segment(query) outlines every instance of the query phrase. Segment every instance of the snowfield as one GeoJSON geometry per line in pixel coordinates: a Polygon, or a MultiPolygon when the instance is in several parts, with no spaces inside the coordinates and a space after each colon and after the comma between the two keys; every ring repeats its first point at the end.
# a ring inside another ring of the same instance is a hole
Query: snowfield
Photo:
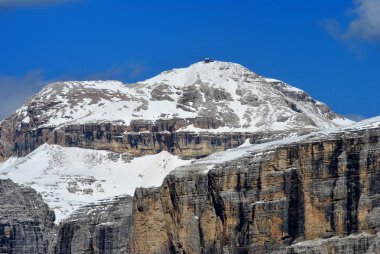
{"type": "Polygon", "coordinates": [[[9,159],[0,166],[0,178],[9,178],[15,182],[30,186],[42,194],[44,201],[55,211],[58,223],[65,218],[80,206],[103,199],[125,194],[133,195],[136,187],[145,187],[160,186],[165,176],[176,167],[190,164],[191,160],[182,160],[165,151],[157,154],[134,158],[128,154],[117,154],[106,151],[66,147],[45,144],[38,148],[26,157],[9,159]]]}

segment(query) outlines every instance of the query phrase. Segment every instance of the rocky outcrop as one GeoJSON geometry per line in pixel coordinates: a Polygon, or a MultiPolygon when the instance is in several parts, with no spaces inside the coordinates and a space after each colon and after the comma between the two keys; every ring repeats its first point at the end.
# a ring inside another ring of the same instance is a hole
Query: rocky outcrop
{"type": "Polygon", "coordinates": [[[9,180],[0,180],[0,253],[27,254],[31,253],[40,254],[48,253],[52,249],[54,234],[53,228],[55,219],[54,212],[48,208],[47,204],[43,202],[42,197],[34,189],[16,184],[9,180]]]}
{"type": "Polygon", "coordinates": [[[380,234],[367,234],[363,233],[356,235],[352,235],[345,237],[334,237],[326,239],[322,239],[307,241],[296,244],[273,253],[278,254],[307,254],[311,253],[314,254],[318,253],[339,254],[356,254],[361,253],[376,254],[380,253],[380,234]]]}
{"type": "MultiPolygon", "coordinates": [[[[176,130],[189,123],[182,119],[165,120],[161,120],[154,123],[150,121],[135,121],[129,126],[117,125],[110,123],[76,125],[66,126],[58,129],[51,127],[39,128],[35,129],[24,123],[17,127],[10,118],[2,122],[0,126],[0,161],[8,158],[12,156],[24,156],[31,152],[44,143],[55,144],[63,146],[77,147],[95,149],[110,150],[114,152],[126,152],[137,155],[155,154],[161,151],[165,150],[184,158],[197,158],[206,156],[214,152],[221,151],[239,146],[244,143],[246,139],[250,139],[250,143],[259,143],[288,136],[290,132],[278,132],[235,133],[211,133],[179,132],[176,130]]],[[[208,129],[216,128],[216,124],[213,119],[203,118],[192,119],[191,123],[201,128],[208,129]]]]}
{"type": "Polygon", "coordinates": [[[379,187],[380,165],[380,128],[333,135],[320,141],[312,141],[284,146],[274,150],[221,164],[206,174],[198,174],[202,167],[191,172],[179,171],[168,176],[160,188],[140,189],[136,191],[133,212],[132,252],[138,253],[314,253],[363,253],[378,250],[379,212],[380,191],[379,187]],[[326,245],[320,246],[317,239],[324,239],[326,245]]]}
{"type": "Polygon", "coordinates": [[[54,254],[60,254],[94,253],[111,253],[115,254],[122,253],[130,253],[130,244],[129,242],[132,218],[132,197],[126,196],[98,202],[100,203],[84,206],[73,214],[66,220],[60,224],[54,254]]]}

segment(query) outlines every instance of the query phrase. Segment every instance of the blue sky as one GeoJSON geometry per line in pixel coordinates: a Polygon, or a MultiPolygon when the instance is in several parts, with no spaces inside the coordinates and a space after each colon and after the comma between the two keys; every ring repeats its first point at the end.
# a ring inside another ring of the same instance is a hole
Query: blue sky
{"type": "Polygon", "coordinates": [[[287,1],[273,0],[229,0],[191,0],[134,1],[116,0],[0,0],[0,119],[15,109],[27,98],[48,82],[59,80],[116,79],[129,83],[150,77],[168,69],[187,66],[205,56],[224,61],[237,62],[259,74],[279,79],[306,91],[315,98],[326,103],[340,114],[366,118],[380,114],[380,14],[380,0],[291,0],[287,1]]]}

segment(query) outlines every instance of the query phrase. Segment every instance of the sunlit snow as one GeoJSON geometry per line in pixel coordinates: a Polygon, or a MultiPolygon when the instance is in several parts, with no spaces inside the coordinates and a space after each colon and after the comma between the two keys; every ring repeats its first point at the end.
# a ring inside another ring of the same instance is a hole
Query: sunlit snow
{"type": "Polygon", "coordinates": [[[111,152],[77,148],[71,148],[45,144],[41,146],[26,157],[18,158],[10,158],[0,166],[0,178],[10,178],[15,182],[24,184],[32,187],[42,194],[43,198],[55,212],[59,222],[80,206],[102,199],[124,194],[133,195],[136,187],[143,187],[160,186],[165,176],[176,167],[185,165],[190,163],[190,160],[182,160],[165,151],[154,155],[149,155],[137,158],[133,158],[128,154],[116,154],[111,152]]]}

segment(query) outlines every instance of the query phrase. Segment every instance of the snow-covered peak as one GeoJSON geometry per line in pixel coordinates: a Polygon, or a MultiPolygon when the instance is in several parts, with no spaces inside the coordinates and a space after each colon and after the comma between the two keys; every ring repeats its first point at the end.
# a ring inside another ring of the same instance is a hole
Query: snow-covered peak
{"type": "Polygon", "coordinates": [[[218,86],[223,88],[228,89],[229,81],[234,80],[235,82],[239,80],[245,76],[255,76],[256,74],[244,67],[239,64],[228,62],[215,61],[207,63],[202,61],[193,64],[185,68],[180,68],[162,72],[162,73],[150,79],[138,83],[150,85],[159,84],[166,84],[171,85],[176,87],[180,87],[192,85],[198,81],[205,83],[207,83],[212,86],[218,86]]]}
{"type": "Polygon", "coordinates": [[[132,84],[126,84],[116,81],[82,81],[60,82],[50,84],[28,101],[14,115],[20,123],[29,124],[34,127],[49,126],[54,126],[58,127],[63,125],[104,122],[112,122],[127,125],[136,120],[151,121],[177,119],[186,119],[189,125],[181,127],[180,131],[244,132],[290,130],[316,130],[330,128],[349,124],[353,122],[334,113],[324,104],[315,100],[303,91],[278,80],[263,77],[238,64],[227,62],[214,61],[209,63],[199,62],[183,68],[166,71],[150,79],[132,84]],[[207,119],[217,123],[215,129],[205,129],[201,126],[194,126],[192,119],[207,119]]]}

